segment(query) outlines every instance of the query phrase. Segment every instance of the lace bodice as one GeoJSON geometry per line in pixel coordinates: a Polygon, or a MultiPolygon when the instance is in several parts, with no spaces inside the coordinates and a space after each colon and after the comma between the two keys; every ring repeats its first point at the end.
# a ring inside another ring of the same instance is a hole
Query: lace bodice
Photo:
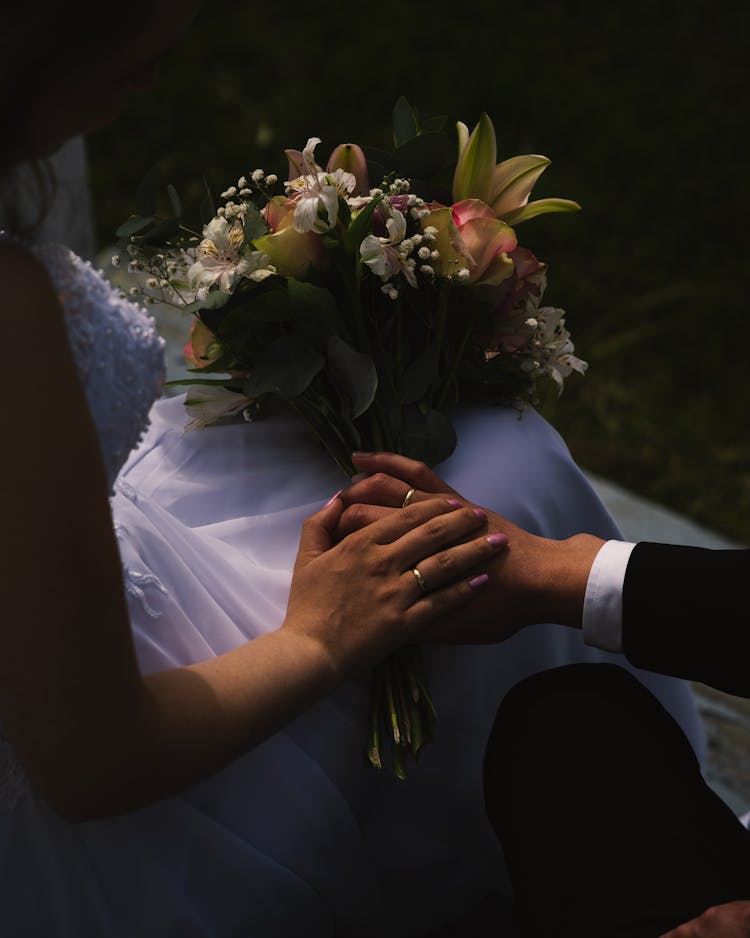
{"type": "Polygon", "coordinates": [[[138,442],[148,425],[148,413],[160,390],[164,375],[164,341],[159,336],[153,321],[144,308],[127,300],[88,263],[63,246],[51,245],[37,249],[36,253],[45,264],[63,306],[71,349],[97,429],[110,485],[130,452],[138,442]]]}
{"type": "MultiPolygon", "coordinates": [[[[147,428],[149,411],[160,390],[164,376],[164,341],[158,334],[153,320],[142,307],[123,298],[92,265],[61,245],[48,245],[34,250],[47,269],[63,307],[71,350],[97,430],[110,487],[128,455],[138,442],[147,428]]],[[[9,810],[27,787],[23,771],[6,741],[0,725],[0,811],[9,810]]]]}

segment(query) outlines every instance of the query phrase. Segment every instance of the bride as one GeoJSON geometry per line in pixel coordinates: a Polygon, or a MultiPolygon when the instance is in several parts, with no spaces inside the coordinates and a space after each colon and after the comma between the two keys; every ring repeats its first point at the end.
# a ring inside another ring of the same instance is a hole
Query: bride
{"type": "MultiPolygon", "coordinates": [[[[341,476],[300,422],[285,410],[250,425],[238,421],[185,435],[182,399],[155,399],[162,368],[162,347],[143,311],[120,299],[89,266],[58,246],[29,251],[7,238],[0,246],[6,321],[12,315],[14,346],[4,371],[6,453],[3,462],[2,508],[8,553],[3,570],[4,615],[0,633],[0,718],[10,744],[0,744],[0,900],[3,934],[65,936],[296,936],[425,935],[469,913],[493,894],[498,923],[509,907],[503,859],[483,809],[483,752],[498,704],[507,690],[530,673],[571,661],[607,659],[555,624],[528,628],[501,646],[425,646],[439,720],[436,738],[404,783],[362,765],[369,669],[395,646],[416,636],[425,642],[436,614],[456,615],[481,592],[484,570],[503,543],[487,542],[482,515],[440,498],[418,503],[330,547],[344,503],[330,494],[343,486],[341,476]],[[437,552],[451,551],[458,580],[447,580],[437,552]],[[418,565],[431,590],[423,597],[410,568],[418,565]]],[[[0,105],[5,144],[0,171],[49,152],[71,135],[114,118],[129,88],[148,82],[156,61],[197,12],[197,1],[129,5],[136,15],[116,46],[94,14],[101,5],[82,2],[61,7],[38,0],[3,12],[0,105]],[[69,18],[92,25],[76,46],[58,41],[69,18]],[[30,75],[25,48],[63,50],[30,75]]],[[[455,489],[539,534],[562,539],[583,529],[610,538],[618,531],[553,429],[535,413],[477,407],[454,415],[460,443],[440,473],[455,489]]],[[[701,734],[688,689],[679,681],[639,674],[701,749],[701,734]]]]}

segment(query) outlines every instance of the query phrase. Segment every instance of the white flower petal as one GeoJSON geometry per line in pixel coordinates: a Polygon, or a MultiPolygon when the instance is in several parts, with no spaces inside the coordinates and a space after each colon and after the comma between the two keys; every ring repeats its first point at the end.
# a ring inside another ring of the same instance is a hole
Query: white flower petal
{"type": "Polygon", "coordinates": [[[406,217],[398,210],[393,208],[392,215],[386,220],[386,226],[390,236],[391,243],[396,244],[400,243],[404,239],[406,232],[406,217]]]}
{"type": "Polygon", "coordinates": [[[295,230],[299,233],[305,233],[314,229],[318,219],[318,197],[316,193],[313,195],[303,195],[295,204],[293,225],[295,230]]]}
{"type": "Polygon", "coordinates": [[[209,385],[196,385],[188,388],[184,404],[188,411],[190,418],[185,428],[185,432],[201,427],[206,427],[225,417],[233,416],[241,412],[251,401],[248,397],[219,386],[209,385]]]}
{"type": "Polygon", "coordinates": [[[334,186],[324,186],[320,193],[319,198],[328,220],[328,225],[324,227],[320,227],[325,224],[319,218],[317,230],[321,233],[335,226],[338,218],[338,206],[339,194],[337,190],[334,186]]]}

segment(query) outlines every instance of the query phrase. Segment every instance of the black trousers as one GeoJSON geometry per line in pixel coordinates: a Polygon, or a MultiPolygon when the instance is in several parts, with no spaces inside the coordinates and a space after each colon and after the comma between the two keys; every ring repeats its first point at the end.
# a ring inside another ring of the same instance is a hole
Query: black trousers
{"type": "Polygon", "coordinates": [[[607,663],[565,666],[533,676],[515,687],[504,699],[495,722],[485,763],[485,793],[488,813],[502,845],[509,867],[520,934],[532,938],[652,938],[698,915],[710,906],[750,897],[750,834],[704,782],[690,744],[671,716],[629,672],[607,663]]]}

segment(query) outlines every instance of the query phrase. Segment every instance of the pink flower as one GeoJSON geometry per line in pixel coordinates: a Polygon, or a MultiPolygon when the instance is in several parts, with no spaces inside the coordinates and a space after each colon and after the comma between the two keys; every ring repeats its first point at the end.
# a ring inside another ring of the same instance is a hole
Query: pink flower
{"type": "Polygon", "coordinates": [[[329,258],[321,238],[312,231],[301,233],[294,228],[295,202],[282,196],[276,196],[269,201],[264,212],[265,217],[270,229],[270,233],[254,240],[253,247],[269,257],[278,275],[303,280],[307,278],[311,267],[322,270],[328,266],[329,258]]]}
{"type": "Polygon", "coordinates": [[[449,207],[437,206],[420,220],[425,237],[434,239],[431,247],[438,251],[438,257],[432,260],[431,265],[437,275],[450,279],[456,277],[468,283],[497,285],[513,274],[513,262],[507,255],[517,247],[517,239],[513,230],[504,222],[496,218],[491,208],[477,199],[465,199],[449,207]]]}
{"type": "Polygon", "coordinates": [[[218,359],[221,353],[221,346],[217,338],[197,316],[192,323],[188,338],[183,349],[183,354],[186,361],[191,367],[200,368],[207,366],[218,359]]]}

